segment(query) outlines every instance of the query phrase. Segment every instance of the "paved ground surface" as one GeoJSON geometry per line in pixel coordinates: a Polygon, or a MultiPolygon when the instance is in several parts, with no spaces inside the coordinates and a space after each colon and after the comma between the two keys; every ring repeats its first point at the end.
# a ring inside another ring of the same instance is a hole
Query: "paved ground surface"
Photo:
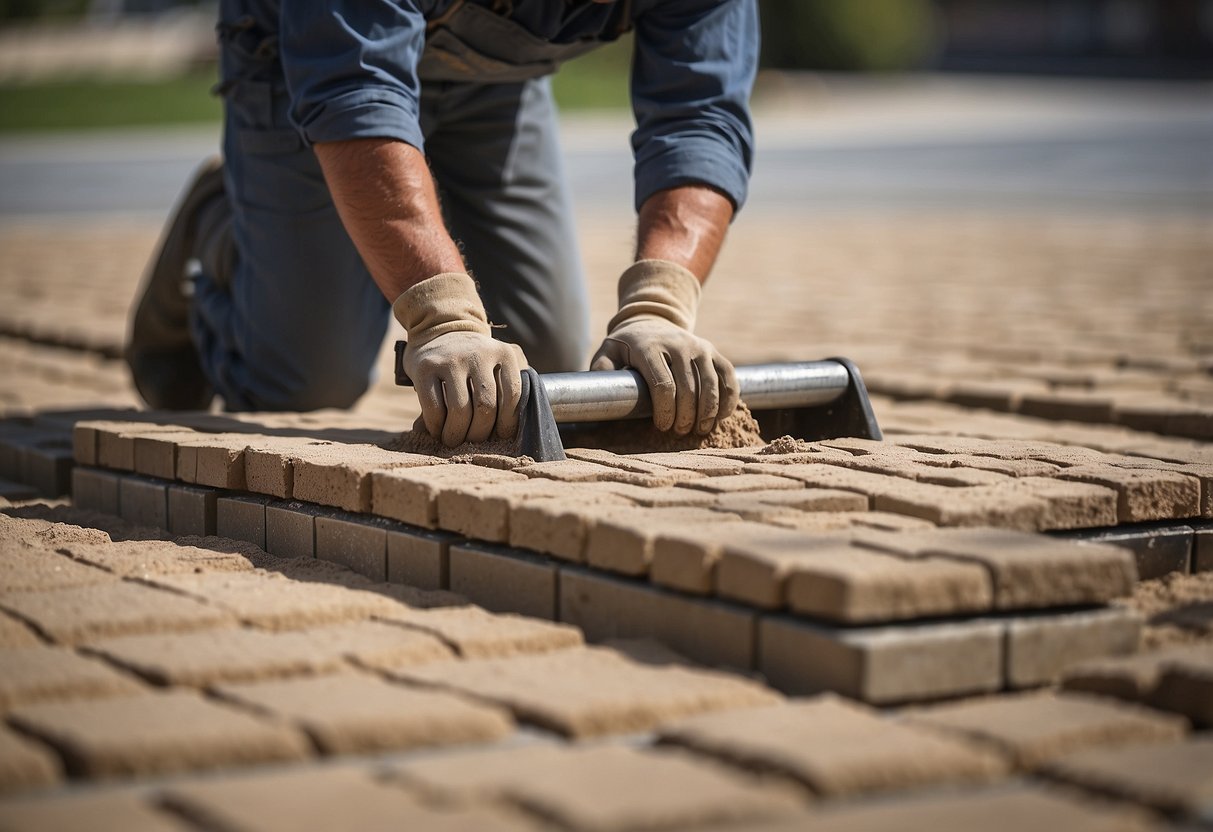
{"type": "MultiPolygon", "coordinates": [[[[492,456],[452,462],[382,450],[418,413],[411,397],[382,381],[350,414],[140,414],[119,361],[126,311],[158,229],[152,221],[206,140],[31,143],[1,147],[0,279],[0,476],[12,503],[0,509],[0,790],[0,828],[294,829],[413,824],[419,828],[561,828],[1128,829],[1212,824],[1213,627],[1213,291],[1206,113],[1191,106],[1207,88],[946,83],[775,90],[786,114],[813,103],[812,116],[764,118],[769,154],[708,293],[700,328],[738,362],[851,355],[867,375],[888,442],[824,442],[644,456],[577,451],[573,463],[527,466],[492,456]]],[[[611,313],[614,276],[628,260],[627,194],[618,192],[617,124],[581,122],[569,138],[596,331],[611,313]]]]}

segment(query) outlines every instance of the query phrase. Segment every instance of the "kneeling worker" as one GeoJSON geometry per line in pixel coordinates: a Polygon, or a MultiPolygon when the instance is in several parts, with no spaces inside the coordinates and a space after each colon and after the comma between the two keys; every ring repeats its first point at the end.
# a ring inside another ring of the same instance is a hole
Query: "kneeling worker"
{"type": "Polygon", "coordinates": [[[748,105],[759,45],[754,0],[221,0],[221,90],[225,106],[223,161],[204,166],[180,202],[152,266],[132,322],[128,356],[138,391],[154,409],[203,409],[217,393],[229,410],[299,410],[350,406],[367,390],[391,310],[409,335],[404,367],[414,381],[428,432],[448,445],[514,436],[523,367],[546,372],[580,370],[587,350],[587,305],[568,192],[563,180],[549,76],[560,63],[635,31],[631,94],[638,127],[632,137],[638,222],[636,261],[619,279],[619,308],[592,363],[592,369],[635,368],[649,385],[657,429],[706,433],[737,406],[737,387],[731,363],[692,331],[702,285],[716,259],[727,228],[745,196],[753,153],[748,105]]]}

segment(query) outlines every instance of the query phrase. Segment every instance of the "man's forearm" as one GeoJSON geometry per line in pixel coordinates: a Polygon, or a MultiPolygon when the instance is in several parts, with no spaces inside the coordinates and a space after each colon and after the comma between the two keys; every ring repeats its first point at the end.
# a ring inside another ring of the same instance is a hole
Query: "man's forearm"
{"type": "Polygon", "coordinates": [[[637,259],[656,259],[672,261],[690,270],[701,282],[705,281],[717,258],[734,211],[730,200],[714,189],[703,186],[683,186],[657,192],[645,201],[639,213],[637,259]]]}
{"type": "Polygon", "coordinates": [[[407,288],[438,273],[466,271],[458,248],[445,229],[433,181],[422,153],[406,143],[384,139],[360,139],[316,144],[314,148],[341,220],[375,281],[389,301],[393,301],[407,288]]]}

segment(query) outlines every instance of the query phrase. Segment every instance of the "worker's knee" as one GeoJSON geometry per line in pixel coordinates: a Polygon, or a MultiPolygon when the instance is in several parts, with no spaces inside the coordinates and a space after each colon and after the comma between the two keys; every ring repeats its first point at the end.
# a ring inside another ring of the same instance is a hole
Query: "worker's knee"
{"type": "Polygon", "coordinates": [[[329,408],[350,408],[369,388],[378,350],[369,344],[363,349],[333,347],[343,341],[336,337],[326,338],[320,333],[312,333],[311,342],[284,332],[276,339],[249,337],[240,353],[218,349],[203,350],[204,363],[217,393],[223,398],[227,409],[235,411],[308,411],[329,408]]]}
{"type": "Polygon", "coordinates": [[[329,366],[305,369],[303,374],[293,373],[285,380],[277,378],[249,397],[254,403],[256,409],[267,411],[309,411],[330,408],[346,409],[352,407],[368,389],[370,382],[368,369],[352,367],[342,368],[329,366]]]}

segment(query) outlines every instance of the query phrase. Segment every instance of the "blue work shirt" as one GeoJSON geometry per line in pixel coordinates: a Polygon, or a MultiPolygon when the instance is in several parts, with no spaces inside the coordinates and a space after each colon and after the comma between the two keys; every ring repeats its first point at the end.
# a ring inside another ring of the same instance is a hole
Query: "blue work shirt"
{"type": "MultiPolygon", "coordinates": [[[[635,202],[637,209],[655,192],[685,184],[705,184],[724,192],[739,209],[745,200],[753,152],[753,133],[748,103],[757,63],[759,39],[756,0],[638,0],[595,3],[585,0],[514,0],[506,16],[531,34],[551,43],[571,43],[591,39],[605,43],[616,39],[624,29],[634,29],[635,45],[630,94],[637,125],[631,137],[635,161],[635,202]]],[[[441,18],[455,0],[282,0],[279,48],[295,125],[309,143],[376,137],[397,139],[424,151],[419,119],[420,78],[417,67],[426,43],[427,22],[441,18]]],[[[488,8],[493,0],[466,0],[488,8]]]]}

